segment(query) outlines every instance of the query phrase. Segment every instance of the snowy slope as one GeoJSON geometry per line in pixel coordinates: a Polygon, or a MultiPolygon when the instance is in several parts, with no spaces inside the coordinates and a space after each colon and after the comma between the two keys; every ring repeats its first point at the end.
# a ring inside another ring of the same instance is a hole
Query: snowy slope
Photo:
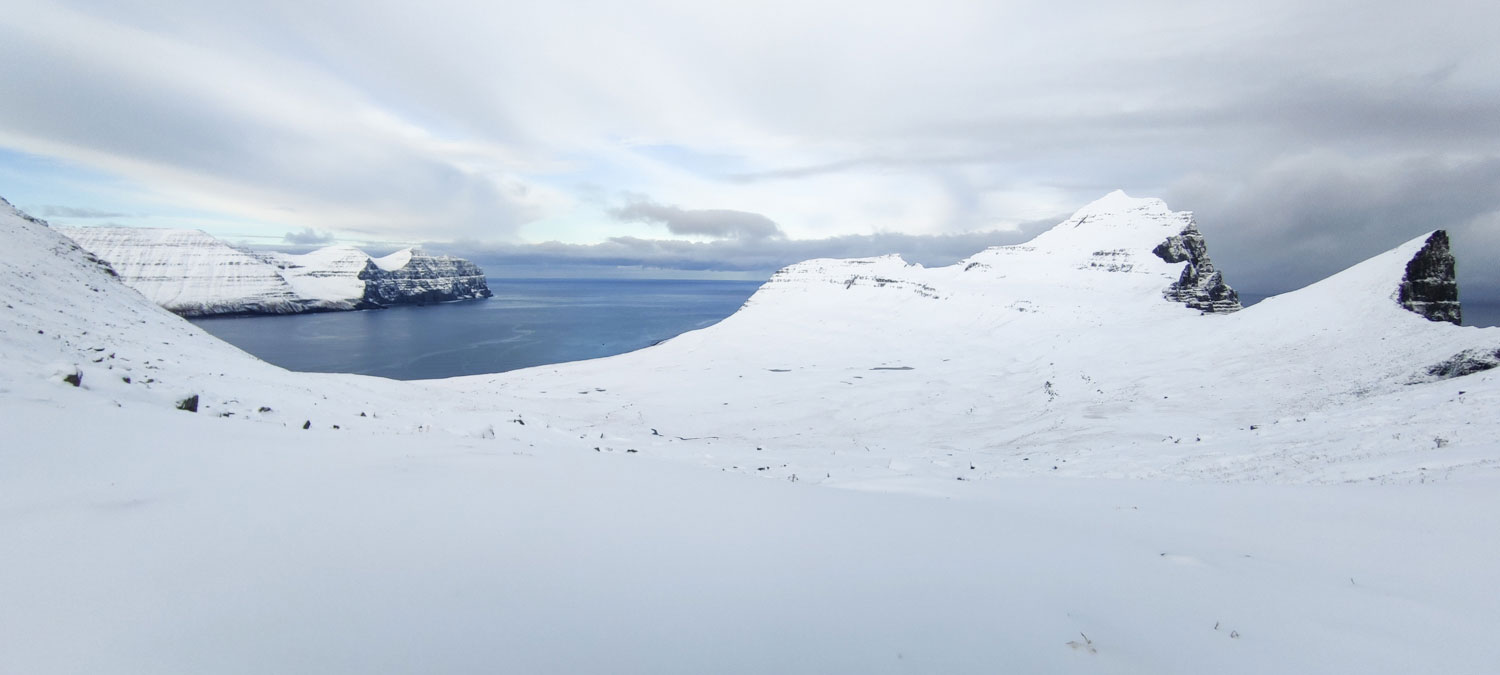
{"type": "Polygon", "coordinates": [[[415,251],[411,248],[406,248],[394,252],[385,256],[370,259],[380,269],[389,272],[398,270],[406,266],[410,261],[415,251]]]}
{"type": "Polygon", "coordinates": [[[1157,202],[1112,195],[1066,222],[1095,235],[1062,232],[935,270],[890,259],[806,262],[783,271],[729,320],[632,355],[433,383],[284,372],[215,340],[131,290],[65,237],[0,205],[0,543],[0,672],[1077,672],[1082,673],[1485,672],[1500,660],[1500,611],[1486,590],[1500,582],[1492,517],[1499,507],[1500,370],[1433,382],[1426,368],[1461,351],[1500,349],[1500,331],[1430,322],[1396,305],[1393,293],[1419,239],[1313,286],[1231,314],[1205,314],[1163,297],[1184,266],[1150,253],[1186,221],[1157,202]],[[197,413],[176,409],[188,395],[200,397],[197,413]]]}
{"type": "Polygon", "coordinates": [[[126,411],[90,401],[67,409],[25,402],[5,412],[8,436],[32,441],[0,446],[0,531],[8,554],[0,557],[1,671],[21,673],[466,673],[470,672],[779,673],[1485,673],[1500,657],[1493,635],[1500,622],[1490,589],[1500,582],[1492,518],[1500,502],[1493,482],[1405,486],[1275,486],[1020,478],[957,486],[950,500],[845,491],[698,470],[645,457],[494,440],[278,429],[164,410],[126,411]]]}
{"type": "Polygon", "coordinates": [[[305,254],[272,254],[272,259],[283,277],[297,295],[304,298],[315,298],[327,301],[347,303],[349,310],[357,307],[364,295],[365,283],[359,276],[372,259],[360,249],[350,246],[327,246],[305,254]]]}
{"type": "MultiPolygon", "coordinates": [[[[211,336],[164,309],[125,284],[105,264],[44,223],[19,214],[7,203],[0,202],[0,231],[5,248],[0,257],[0,296],[5,303],[0,335],[0,395],[65,407],[89,399],[127,410],[168,409],[191,396],[199,396],[199,414],[222,416],[230,423],[260,423],[295,429],[310,421],[318,428],[359,428],[381,433],[431,430],[432,410],[407,405],[413,388],[381,378],[292,373],[263,362],[211,336]],[[64,376],[79,375],[78,388],[63,382],[64,376]]],[[[491,422],[476,420],[474,430],[455,420],[445,426],[459,434],[481,433],[491,422]]],[[[458,406],[460,396],[428,398],[434,409],[458,406]]]]}

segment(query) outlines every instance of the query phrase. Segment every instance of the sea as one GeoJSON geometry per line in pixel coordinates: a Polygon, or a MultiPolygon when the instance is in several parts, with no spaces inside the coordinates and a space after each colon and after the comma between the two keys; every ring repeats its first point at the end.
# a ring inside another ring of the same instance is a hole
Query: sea
{"type": "Polygon", "coordinates": [[[366,374],[402,380],[427,379],[501,372],[548,364],[597,358],[629,352],[719,322],[739,309],[763,282],[755,281],[618,279],[490,279],[486,280],[494,295],[491,299],[361,311],[269,316],[199,318],[191,321],[208,332],[268,362],[294,371],[366,374]]]}

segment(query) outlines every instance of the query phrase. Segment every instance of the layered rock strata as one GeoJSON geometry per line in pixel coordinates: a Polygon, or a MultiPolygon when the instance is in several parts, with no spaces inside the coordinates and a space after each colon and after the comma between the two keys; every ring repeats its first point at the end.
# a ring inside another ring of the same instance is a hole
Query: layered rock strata
{"type": "Polygon", "coordinates": [[[1432,321],[1447,322],[1461,325],[1462,315],[1459,301],[1455,260],[1451,252],[1449,239],[1445,230],[1437,230],[1430,235],[1425,244],[1407,264],[1405,274],[1398,288],[1397,300],[1403,307],[1432,321]]]}
{"type": "Polygon", "coordinates": [[[1236,291],[1225,282],[1222,273],[1216,269],[1208,255],[1205,240],[1192,221],[1180,233],[1169,237],[1152,251],[1156,255],[1168,263],[1186,262],[1177,281],[1173,282],[1164,292],[1164,296],[1171,301],[1182,303],[1191,308],[1210,313],[1229,313],[1242,309],[1236,291]]]}
{"type": "Polygon", "coordinates": [[[486,298],[491,297],[482,269],[468,260],[447,256],[427,256],[419,249],[411,249],[406,263],[394,269],[385,269],[372,259],[357,276],[364,282],[363,302],[371,306],[384,306],[396,304],[421,304],[486,298]]]}

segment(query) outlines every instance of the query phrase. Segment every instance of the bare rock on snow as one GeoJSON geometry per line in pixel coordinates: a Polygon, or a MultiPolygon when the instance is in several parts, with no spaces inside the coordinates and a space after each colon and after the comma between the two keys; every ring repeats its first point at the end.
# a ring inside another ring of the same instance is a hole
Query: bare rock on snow
{"type": "Polygon", "coordinates": [[[1210,313],[1227,313],[1238,311],[1241,307],[1236,291],[1225,282],[1222,273],[1216,270],[1208,255],[1204,238],[1192,221],[1179,234],[1170,236],[1151,252],[1168,263],[1186,262],[1178,280],[1170,285],[1164,292],[1164,296],[1171,301],[1182,303],[1191,308],[1210,313]]]}
{"type": "Polygon", "coordinates": [[[1425,245],[1407,264],[1405,274],[1399,286],[1398,301],[1403,307],[1432,321],[1461,324],[1461,310],[1456,279],[1455,260],[1451,252],[1449,239],[1445,230],[1437,230],[1430,235],[1425,245]]]}
{"type": "Polygon", "coordinates": [[[1425,381],[1449,379],[1468,375],[1493,369],[1500,366],[1500,349],[1491,350],[1483,349],[1470,349],[1459,353],[1450,358],[1431,366],[1426,369],[1426,377],[1416,381],[1425,381]]]}

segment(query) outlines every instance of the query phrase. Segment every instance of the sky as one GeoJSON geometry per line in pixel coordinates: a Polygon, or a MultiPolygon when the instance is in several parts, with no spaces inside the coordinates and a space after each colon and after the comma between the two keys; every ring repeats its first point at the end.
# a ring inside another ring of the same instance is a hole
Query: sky
{"type": "Polygon", "coordinates": [[[55,224],[195,227],[240,244],[305,248],[337,241],[377,251],[415,243],[503,268],[490,274],[737,274],[751,279],[806,257],[902,254],[925,265],[947,264],[993,244],[1019,243],[1115,188],[1195,212],[1217,266],[1242,291],[1272,293],[1295,289],[1433,229],[1450,230],[1466,299],[1499,301],[1500,185],[1500,3],[1461,1],[1072,2],[848,1],[665,2],[296,0],[15,2],[0,17],[0,196],[55,224]]]}

